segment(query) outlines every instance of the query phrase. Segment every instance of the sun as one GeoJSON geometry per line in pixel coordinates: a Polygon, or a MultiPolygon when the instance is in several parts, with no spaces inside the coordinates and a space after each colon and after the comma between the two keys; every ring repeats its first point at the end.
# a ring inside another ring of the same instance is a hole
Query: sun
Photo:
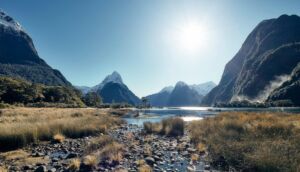
{"type": "Polygon", "coordinates": [[[208,41],[208,32],[204,24],[199,24],[201,23],[197,22],[193,21],[195,22],[188,22],[177,28],[176,34],[174,35],[176,44],[178,48],[188,53],[194,53],[204,49],[208,41]]]}

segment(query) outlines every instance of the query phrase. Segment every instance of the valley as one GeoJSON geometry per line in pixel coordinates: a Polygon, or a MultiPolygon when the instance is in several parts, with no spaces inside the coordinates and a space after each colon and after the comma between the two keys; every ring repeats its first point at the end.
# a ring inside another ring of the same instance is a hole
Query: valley
{"type": "Polygon", "coordinates": [[[50,12],[44,9],[44,4],[39,6],[44,11],[36,14],[31,6],[26,8],[25,12],[18,7],[10,11],[25,25],[28,30],[9,14],[0,9],[0,172],[17,172],[21,171],[46,172],[109,172],[179,172],[183,171],[194,172],[198,171],[205,172],[238,171],[247,172],[273,172],[300,171],[300,44],[300,13],[294,14],[279,12],[255,17],[251,20],[240,14],[233,15],[234,10],[230,9],[231,18],[238,17],[230,24],[226,24],[228,14],[220,10],[215,11],[219,16],[210,22],[191,22],[180,9],[186,6],[181,4],[175,8],[166,8],[179,15],[172,21],[170,17],[173,13],[165,13],[157,6],[150,9],[151,3],[140,2],[146,10],[135,8],[136,3],[129,3],[132,7],[105,10],[100,8],[107,7],[104,1],[98,6],[76,4],[76,12],[58,8],[50,12]],[[169,23],[179,21],[184,18],[182,27],[176,27],[169,23]],[[236,44],[240,40],[238,52],[231,44],[236,44]],[[151,11],[151,17],[139,15],[151,11]],[[208,26],[213,23],[219,26],[213,29],[208,26]],[[223,74],[219,73],[220,66],[224,66],[223,74]],[[49,21],[39,17],[46,14],[49,21]],[[215,37],[209,34],[218,31],[215,37]],[[224,58],[230,53],[232,58],[224,58]],[[154,27],[153,22],[160,26],[154,27]],[[23,12],[21,18],[19,12],[23,12]]]}

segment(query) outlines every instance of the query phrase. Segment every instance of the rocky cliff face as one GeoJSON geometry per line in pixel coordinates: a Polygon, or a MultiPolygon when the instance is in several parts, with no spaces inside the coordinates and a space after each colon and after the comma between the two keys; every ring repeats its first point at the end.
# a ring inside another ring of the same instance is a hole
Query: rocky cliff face
{"type": "Polygon", "coordinates": [[[283,15],[278,18],[263,21],[252,31],[245,41],[237,54],[226,64],[220,83],[207,95],[203,99],[202,104],[211,105],[218,103],[228,103],[232,101],[248,100],[249,101],[263,101],[267,100],[269,95],[278,87],[287,80],[287,76],[291,75],[292,72],[300,61],[299,43],[300,41],[300,17],[293,15],[291,16],[283,15]]]}
{"type": "Polygon", "coordinates": [[[47,85],[53,85],[72,86],[59,71],[51,68],[44,60],[40,58],[35,48],[32,40],[28,34],[24,30],[19,23],[2,11],[0,11],[0,75],[4,76],[8,76],[17,78],[21,78],[35,83],[39,83],[47,85]]]}

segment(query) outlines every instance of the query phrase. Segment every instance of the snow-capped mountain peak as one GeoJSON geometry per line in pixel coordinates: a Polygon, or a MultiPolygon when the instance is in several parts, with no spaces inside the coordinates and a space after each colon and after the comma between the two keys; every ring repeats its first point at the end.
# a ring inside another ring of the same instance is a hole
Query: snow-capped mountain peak
{"type": "Polygon", "coordinates": [[[111,82],[123,84],[123,82],[121,76],[118,72],[114,71],[113,73],[109,75],[103,80],[101,84],[105,84],[111,82]]]}
{"type": "Polygon", "coordinates": [[[23,32],[23,29],[21,25],[11,17],[4,12],[5,11],[0,10],[0,25],[5,25],[3,26],[9,27],[17,31],[21,31],[22,30],[23,32]]]}
{"type": "Polygon", "coordinates": [[[116,83],[123,84],[123,81],[121,75],[116,71],[113,72],[113,73],[105,77],[105,79],[99,84],[95,86],[90,90],[95,91],[96,91],[103,88],[104,85],[111,82],[116,83]]]}

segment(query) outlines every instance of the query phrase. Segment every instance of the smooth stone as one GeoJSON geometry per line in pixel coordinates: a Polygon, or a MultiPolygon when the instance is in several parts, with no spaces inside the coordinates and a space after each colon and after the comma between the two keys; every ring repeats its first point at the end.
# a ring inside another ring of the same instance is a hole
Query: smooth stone
{"type": "Polygon", "coordinates": [[[151,157],[146,157],[145,160],[147,164],[152,165],[155,163],[155,159],[151,157]]]}
{"type": "Polygon", "coordinates": [[[69,153],[66,157],[66,159],[74,158],[78,156],[78,154],[76,153],[69,153]]]}
{"type": "Polygon", "coordinates": [[[46,166],[42,166],[44,165],[40,166],[33,172],[46,172],[47,171],[46,166]]]}
{"type": "Polygon", "coordinates": [[[48,170],[48,172],[56,172],[56,168],[50,168],[52,169],[48,170]]]}

